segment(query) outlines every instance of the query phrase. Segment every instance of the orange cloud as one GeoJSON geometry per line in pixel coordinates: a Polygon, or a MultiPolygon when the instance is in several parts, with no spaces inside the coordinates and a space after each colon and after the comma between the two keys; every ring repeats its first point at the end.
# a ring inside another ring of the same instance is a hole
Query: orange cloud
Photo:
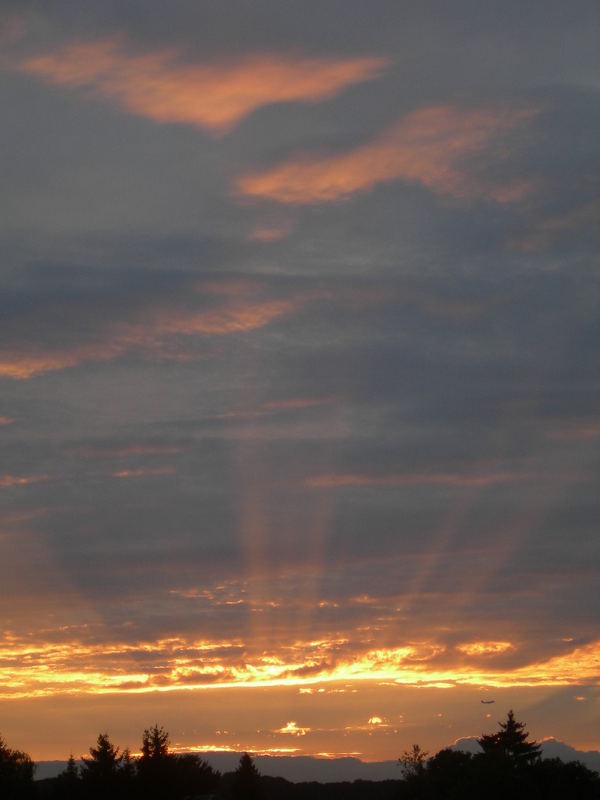
{"type": "Polygon", "coordinates": [[[480,151],[497,135],[510,130],[537,112],[530,110],[515,110],[482,108],[466,110],[445,106],[422,108],[407,115],[370,143],[340,155],[298,157],[266,170],[250,173],[239,178],[234,185],[236,193],[244,197],[265,199],[291,205],[345,201],[357,193],[369,191],[379,184],[400,180],[421,185],[436,193],[456,196],[486,195],[500,202],[508,202],[521,198],[528,189],[526,182],[504,186],[488,186],[469,175],[460,165],[460,159],[480,151]]]}
{"type": "Polygon", "coordinates": [[[6,426],[10,425],[14,423],[14,419],[7,416],[0,416],[0,426],[6,426]]]}
{"type": "Polygon", "coordinates": [[[503,483],[521,480],[525,477],[522,473],[500,472],[493,473],[462,473],[426,473],[375,475],[356,473],[336,473],[319,475],[307,478],[305,482],[308,486],[315,488],[336,488],[352,486],[375,487],[397,487],[417,485],[432,485],[458,487],[483,487],[503,483]]]}
{"type": "Polygon", "coordinates": [[[312,730],[308,727],[304,727],[298,726],[295,721],[288,721],[286,725],[276,731],[277,733],[293,735],[298,736],[304,736],[312,730]]]}
{"type": "Polygon", "coordinates": [[[289,235],[292,231],[294,226],[292,222],[288,222],[275,225],[261,226],[255,227],[248,235],[249,241],[272,242],[279,241],[289,235]]]}
{"type": "Polygon", "coordinates": [[[379,57],[343,58],[267,54],[247,56],[232,63],[183,63],[177,50],[162,50],[145,53],[132,53],[122,37],[112,37],[101,41],[73,43],[49,53],[25,59],[18,66],[20,70],[37,76],[47,83],[60,86],[88,88],[97,96],[114,103],[126,111],[162,123],[184,123],[204,128],[216,134],[223,134],[259,107],[280,102],[314,102],[326,99],[350,85],[378,77],[388,65],[388,59],[379,57]]]}
{"type": "Polygon", "coordinates": [[[153,476],[160,476],[174,474],[176,469],[172,467],[160,467],[158,468],[147,468],[127,469],[116,471],[111,473],[111,476],[117,478],[135,478],[153,476]]]}
{"type": "Polygon", "coordinates": [[[600,421],[593,420],[566,428],[553,430],[548,433],[549,438],[560,440],[582,440],[595,439],[600,437],[600,421]]]}
{"type": "Polygon", "coordinates": [[[262,408],[268,411],[277,410],[299,409],[314,407],[318,407],[331,404],[335,402],[337,398],[333,396],[318,397],[292,398],[275,401],[266,402],[262,408]]]}
{"type": "MultiPolygon", "coordinates": [[[[0,699],[11,699],[66,694],[138,693],[254,687],[285,686],[308,687],[334,683],[348,687],[357,682],[388,682],[393,685],[451,688],[461,686],[493,687],[578,686],[600,684],[600,640],[564,654],[512,668],[496,669],[492,660],[485,665],[457,664],[443,660],[449,653],[441,646],[425,642],[396,647],[374,648],[357,643],[341,657],[338,640],[296,643],[268,649],[239,641],[231,642],[186,639],[180,636],[130,643],[87,644],[77,641],[35,643],[7,633],[0,641],[0,699]]],[[[289,721],[279,732],[300,735],[303,728],[289,721]]],[[[383,718],[371,717],[370,727],[386,723],[383,718]]]]}
{"type": "Polygon", "coordinates": [[[243,289],[238,287],[233,291],[204,285],[203,290],[207,293],[223,294],[224,301],[215,308],[196,311],[183,311],[177,307],[148,310],[140,321],[127,323],[114,323],[105,330],[103,340],[87,345],[76,345],[68,349],[47,350],[42,346],[33,351],[0,351],[0,377],[9,377],[15,379],[27,379],[42,373],[70,368],[89,361],[103,362],[112,360],[133,349],[144,349],[157,353],[174,336],[213,335],[225,335],[250,331],[264,327],[277,318],[296,311],[313,296],[306,293],[283,299],[264,299],[242,296],[243,289]]]}
{"type": "Polygon", "coordinates": [[[0,489],[5,489],[17,486],[24,486],[48,480],[48,475],[30,475],[20,476],[5,474],[0,476],[0,489]]]}
{"type": "MultiPolygon", "coordinates": [[[[263,327],[273,320],[287,313],[293,312],[299,306],[296,299],[275,299],[250,302],[237,302],[217,309],[184,315],[167,313],[156,317],[153,331],[153,335],[186,334],[227,334],[246,331],[263,327]]],[[[145,326],[122,326],[124,336],[130,335],[134,338],[144,338],[145,326]]]]}
{"type": "Polygon", "coordinates": [[[121,447],[113,448],[83,448],[71,451],[69,454],[86,458],[125,458],[152,455],[165,455],[178,454],[184,451],[184,446],[180,445],[142,444],[134,444],[121,447]]]}
{"type": "Polygon", "coordinates": [[[510,642],[502,641],[479,641],[474,642],[459,644],[456,649],[468,656],[480,656],[495,655],[507,652],[514,647],[510,642]]]}
{"type": "Polygon", "coordinates": [[[59,350],[51,352],[45,352],[41,347],[38,352],[5,351],[0,353],[0,377],[7,377],[19,380],[26,380],[37,374],[70,368],[85,361],[106,361],[115,358],[123,352],[124,348],[120,347],[117,342],[75,347],[69,350],[59,350]]]}

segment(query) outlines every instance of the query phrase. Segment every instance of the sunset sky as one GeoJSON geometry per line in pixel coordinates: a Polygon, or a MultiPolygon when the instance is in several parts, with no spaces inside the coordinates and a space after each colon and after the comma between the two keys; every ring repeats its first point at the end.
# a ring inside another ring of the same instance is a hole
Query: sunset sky
{"type": "Polygon", "coordinates": [[[460,738],[492,730],[511,707],[536,739],[553,736],[581,749],[600,748],[600,564],[598,539],[600,442],[600,7],[596,1],[436,0],[194,0],[4,2],[0,4],[1,175],[0,356],[0,733],[8,743],[44,760],[83,753],[103,730],[119,745],[138,749],[143,729],[157,722],[169,730],[173,747],[395,758],[415,741],[431,752],[460,738]]]}

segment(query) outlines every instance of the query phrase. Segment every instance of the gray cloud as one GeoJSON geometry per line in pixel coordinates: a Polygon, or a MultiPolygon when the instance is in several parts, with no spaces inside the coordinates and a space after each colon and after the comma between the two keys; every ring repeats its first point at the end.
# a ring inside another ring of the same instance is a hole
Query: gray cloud
{"type": "MultiPolygon", "coordinates": [[[[595,534],[598,515],[598,216],[597,7],[594,3],[472,4],[423,3],[414,9],[391,3],[175,3],[166,26],[162,3],[57,3],[2,4],[5,18],[21,15],[23,35],[12,37],[2,64],[0,91],[9,114],[3,129],[3,258],[0,264],[0,418],[0,521],[1,581],[8,625],[26,640],[138,643],[181,636],[189,657],[194,639],[229,640],[233,648],[213,651],[230,668],[274,641],[287,658],[299,642],[331,641],[324,660],[334,665],[367,648],[440,645],[430,663],[460,668],[472,662],[456,646],[487,639],[515,645],[481,661],[508,670],[566,655],[596,642],[595,534]],[[135,53],[176,47],[181,64],[230,63],[233,56],[264,52],[391,59],[380,78],[347,86],[325,101],[264,104],[220,137],[189,124],[159,123],[68,86],[51,86],[18,70],[19,61],[76,41],[96,41],[120,33],[135,53]],[[536,109],[528,122],[461,154],[457,169],[482,190],[445,195],[425,180],[411,183],[401,175],[337,202],[286,206],[271,200],[242,198],[233,191],[238,177],[298,158],[327,158],[355,151],[410,114],[439,104],[454,109],[536,109]],[[521,181],[522,187],[510,197],[497,190],[521,181]]],[[[169,649],[102,657],[146,669],[163,682],[169,649]]],[[[194,653],[194,671],[180,681],[214,680],[194,653]]]]}

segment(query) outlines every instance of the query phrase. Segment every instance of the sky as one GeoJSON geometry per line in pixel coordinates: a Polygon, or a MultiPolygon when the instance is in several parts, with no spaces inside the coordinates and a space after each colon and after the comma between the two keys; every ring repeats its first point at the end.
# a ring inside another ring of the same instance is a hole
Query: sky
{"type": "Polygon", "coordinates": [[[157,722],[169,730],[172,747],[308,754],[354,754],[366,760],[396,758],[415,741],[431,752],[461,737],[492,731],[511,707],[536,739],[553,736],[579,748],[600,748],[599,514],[600,343],[600,8],[595,0],[513,2],[360,0],[190,0],[5,2],[0,3],[1,175],[0,358],[0,732],[8,743],[42,759],[85,753],[100,731],[136,751],[144,728],[157,722]]]}

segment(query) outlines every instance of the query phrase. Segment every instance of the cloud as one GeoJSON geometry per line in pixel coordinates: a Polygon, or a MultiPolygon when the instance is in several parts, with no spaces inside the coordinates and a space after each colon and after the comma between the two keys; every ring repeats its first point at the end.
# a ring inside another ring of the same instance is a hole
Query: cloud
{"type": "Polygon", "coordinates": [[[135,444],[128,444],[117,447],[83,447],[69,453],[71,455],[83,458],[100,458],[105,459],[138,457],[150,455],[172,455],[182,453],[185,449],[184,445],[158,444],[137,443],[135,444]]]}
{"type": "Polygon", "coordinates": [[[578,424],[576,423],[570,426],[558,427],[548,432],[548,438],[560,440],[586,440],[600,438],[600,421],[596,420],[590,420],[578,424]]]}
{"type": "Polygon", "coordinates": [[[277,733],[284,734],[299,736],[304,736],[312,730],[308,727],[304,727],[298,726],[295,721],[288,721],[285,725],[276,731],[277,733]]]}
{"type": "Polygon", "coordinates": [[[175,467],[158,467],[156,468],[147,468],[125,469],[116,471],[111,473],[112,477],[123,479],[170,475],[175,473],[175,467]]]}
{"type": "Polygon", "coordinates": [[[266,411],[291,410],[324,406],[334,404],[338,398],[334,396],[325,396],[323,397],[312,397],[290,398],[265,402],[263,407],[266,411]]]}
{"type": "Polygon", "coordinates": [[[315,296],[307,293],[280,298],[259,297],[253,287],[236,283],[211,283],[188,289],[189,298],[179,297],[161,306],[155,301],[144,308],[131,312],[132,321],[115,321],[104,324],[97,322],[98,331],[91,333],[96,340],[88,343],[53,347],[44,343],[0,348],[0,376],[24,380],[40,374],[74,367],[85,362],[104,362],[113,360],[132,350],[144,350],[166,358],[181,358],[181,352],[175,345],[175,351],[168,348],[177,337],[218,336],[249,332],[263,327],[282,316],[293,313],[315,296]],[[213,307],[202,307],[208,300],[213,303],[213,307]],[[200,308],[190,308],[190,297],[192,306],[196,303],[200,308]]]}
{"type": "Polygon", "coordinates": [[[468,656],[480,656],[495,655],[507,652],[514,647],[510,642],[502,641],[479,641],[459,644],[455,648],[460,652],[468,656]]]}
{"type": "Polygon", "coordinates": [[[234,190],[240,196],[297,205],[348,201],[355,194],[369,191],[379,184],[400,180],[421,185],[437,194],[446,194],[456,197],[487,196],[499,202],[511,202],[521,198],[530,190],[530,184],[523,180],[505,185],[501,183],[490,184],[473,176],[460,164],[460,160],[480,152],[498,135],[508,132],[537,113],[532,109],[518,110],[486,108],[462,109],[446,105],[427,107],[411,112],[371,142],[339,155],[319,156],[299,156],[267,169],[246,174],[236,180],[234,190]]]}
{"type": "Polygon", "coordinates": [[[0,415],[0,426],[6,426],[10,425],[14,423],[14,419],[10,417],[0,415]]]}
{"type": "Polygon", "coordinates": [[[387,487],[392,488],[406,486],[443,486],[463,488],[482,487],[522,480],[526,476],[520,473],[506,472],[493,472],[489,473],[416,473],[375,475],[363,473],[334,473],[312,476],[306,479],[306,485],[315,488],[372,487],[387,487]]]}
{"type": "MultiPolygon", "coordinates": [[[[325,684],[390,681],[395,685],[447,688],[466,686],[512,687],[527,686],[579,686],[597,682],[600,676],[600,642],[595,641],[565,654],[511,668],[499,668],[487,660],[486,667],[452,663],[444,646],[424,642],[397,647],[373,648],[357,642],[340,652],[337,640],[288,644],[278,650],[273,644],[266,650],[257,643],[193,639],[179,635],[133,642],[95,641],[91,630],[89,642],[80,637],[69,639],[69,628],[60,630],[51,640],[48,630],[39,633],[35,642],[8,630],[0,641],[0,699],[71,694],[128,694],[182,690],[282,686],[307,687],[325,684]]],[[[290,721],[276,732],[301,736],[311,731],[290,721]]],[[[371,728],[386,724],[385,718],[372,715],[367,725],[371,728]]]]}
{"type": "Polygon", "coordinates": [[[122,37],[114,37],[98,41],[74,42],[51,52],[22,60],[18,66],[20,70],[32,74],[53,85],[89,89],[94,95],[106,100],[131,113],[162,123],[184,123],[204,128],[215,134],[223,134],[256,109],[269,104],[284,102],[316,102],[330,97],[350,85],[378,77],[389,64],[389,60],[382,57],[341,58],[274,54],[260,54],[241,57],[234,62],[184,63],[178,50],[166,49],[137,54],[130,52],[122,37]]]}
{"type": "Polygon", "coordinates": [[[49,475],[18,475],[4,474],[0,476],[0,489],[6,489],[18,486],[24,486],[41,482],[49,479],[49,475]]]}
{"type": "Polygon", "coordinates": [[[23,38],[27,29],[27,25],[24,18],[16,15],[0,15],[0,42],[3,44],[11,44],[16,41],[23,38]]]}
{"type": "Polygon", "coordinates": [[[577,206],[564,213],[550,216],[533,224],[526,235],[511,240],[510,244],[526,253],[549,249],[562,237],[580,235],[586,233],[597,233],[599,229],[598,224],[600,217],[600,201],[595,200],[577,206]]]}
{"type": "Polygon", "coordinates": [[[288,236],[293,230],[294,224],[290,221],[274,225],[264,225],[253,228],[248,235],[249,241],[257,241],[266,243],[279,241],[288,236]]]}

